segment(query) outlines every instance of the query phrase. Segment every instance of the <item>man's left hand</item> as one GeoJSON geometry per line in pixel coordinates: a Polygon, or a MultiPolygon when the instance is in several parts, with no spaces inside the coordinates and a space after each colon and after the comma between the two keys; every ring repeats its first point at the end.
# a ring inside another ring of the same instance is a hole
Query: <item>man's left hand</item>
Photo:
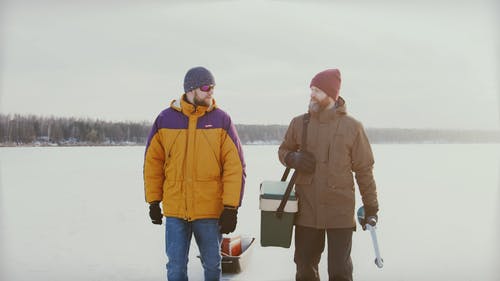
{"type": "Polygon", "coordinates": [[[233,232],[235,230],[237,222],[237,212],[238,212],[236,208],[228,207],[224,207],[224,209],[219,219],[220,231],[221,233],[226,234],[233,232]]]}
{"type": "Polygon", "coordinates": [[[368,224],[372,226],[372,227],[376,226],[378,220],[378,216],[374,215],[376,216],[370,216],[364,219],[363,226],[362,224],[363,230],[366,230],[366,225],[368,224]]]}
{"type": "Polygon", "coordinates": [[[366,224],[368,224],[372,226],[373,227],[375,227],[378,221],[378,217],[377,213],[378,211],[378,207],[365,206],[365,219],[364,219],[362,224],[363,230],[366,230],[366,224]]]}

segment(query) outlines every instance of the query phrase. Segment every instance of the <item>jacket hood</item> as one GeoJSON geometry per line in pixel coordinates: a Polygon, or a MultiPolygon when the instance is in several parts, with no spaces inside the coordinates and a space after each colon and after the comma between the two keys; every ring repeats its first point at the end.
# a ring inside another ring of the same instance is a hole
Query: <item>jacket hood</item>
{"type": "Polygon", "coordinates": [[[347,114],[346,104],[344,99],[340,96],[339,96],[336,102],[336,109],[335,111],[339,114],[347,114]]]}
{"type": "Polygon", "coordinates": [[[327,120],[334,119],[336,116],[341,115],[346,115],[347,113],[345,101],[342,97],[339,96],[336,102],[336,104],[333,108],[325,110],[318,112],[313,112],[309,111],[309,112],[313,118],[317,118],[318,119],[322,122],[327,122],[327,120]]]}
{"type": "Polygon", "coordinates": [[[183,94],[178,100],[174,100],[170,103],[170,107],[175,110],[183,113],[188,116],[193,115],[198,115],[200,116],[217,108],[216,101],[212,97],[212,103],[209,107],[205,106],[195,106],[191,104],[185,100],[185,94],[183,94]]]}

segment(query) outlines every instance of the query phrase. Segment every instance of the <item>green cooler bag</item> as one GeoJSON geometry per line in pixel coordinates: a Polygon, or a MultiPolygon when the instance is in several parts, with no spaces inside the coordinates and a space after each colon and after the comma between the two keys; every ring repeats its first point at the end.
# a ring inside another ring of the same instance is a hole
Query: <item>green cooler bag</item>
{"type": "Polygon", "coordinates": [[[288,181],[263,181],[260,186],[260,190],[261,190],[259,207],[261,211],[261,237],[260,242],[263,247],[271,246],[289,248],[291,244],[291,241],[295,214],[298,209],[298,202],[293,189],[291,192],[288,200],[285,206],[284,211],[281,216],[278,216],[277,211],[289,183],[288,181]]]}

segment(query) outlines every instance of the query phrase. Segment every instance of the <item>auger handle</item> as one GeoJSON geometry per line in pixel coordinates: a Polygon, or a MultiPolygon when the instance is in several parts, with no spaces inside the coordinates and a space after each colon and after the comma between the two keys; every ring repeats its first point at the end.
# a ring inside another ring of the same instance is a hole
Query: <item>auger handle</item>
{"type": "Polygon", "coordinates": [[[378,243],[375,226],[374,228],[371,224],[366,224],[365,226],[368,231],[369,229],[371,236],[373,245],[375,253],[376,258],[375,259],[375,263],[378,268],[382,268],[383,266],[383,260],[381,256],[378,244],[378,243]]]}

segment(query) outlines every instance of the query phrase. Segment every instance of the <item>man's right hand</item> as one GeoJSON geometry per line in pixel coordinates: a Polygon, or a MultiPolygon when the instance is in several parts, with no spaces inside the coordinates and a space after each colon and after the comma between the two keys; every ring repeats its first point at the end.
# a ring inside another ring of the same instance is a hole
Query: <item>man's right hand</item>
{"type": "Polygon", "coordinates": [[[314,155],[310,152],[306,151],[300,151],[296,152],[289,152],[285,159],[285,162],[288,167],[293,168],[300,172],[307,173],[309,174],[314,172],[315,168],[315,159],[314,155]]]}
{"type": "Polygon", "coordinates": [[[161,202],[156,201],[155,202],[151,202],[149,208],[149,215],[151,219],[153,224],[156,224],[161,225],[162,223],[163,216],[159,204],[161,202]]]}
{"type": "Polygon", "coordinates": [[[365,218],[363,219],[362,224],[363,230],[366,230],[366,225],[368,224],[372,226],[373,227],[375,227],[378,221],[378,217],[377,213],[379,209],[377,208],[379,207],[364,206],[365,214],[365,218]]]}

